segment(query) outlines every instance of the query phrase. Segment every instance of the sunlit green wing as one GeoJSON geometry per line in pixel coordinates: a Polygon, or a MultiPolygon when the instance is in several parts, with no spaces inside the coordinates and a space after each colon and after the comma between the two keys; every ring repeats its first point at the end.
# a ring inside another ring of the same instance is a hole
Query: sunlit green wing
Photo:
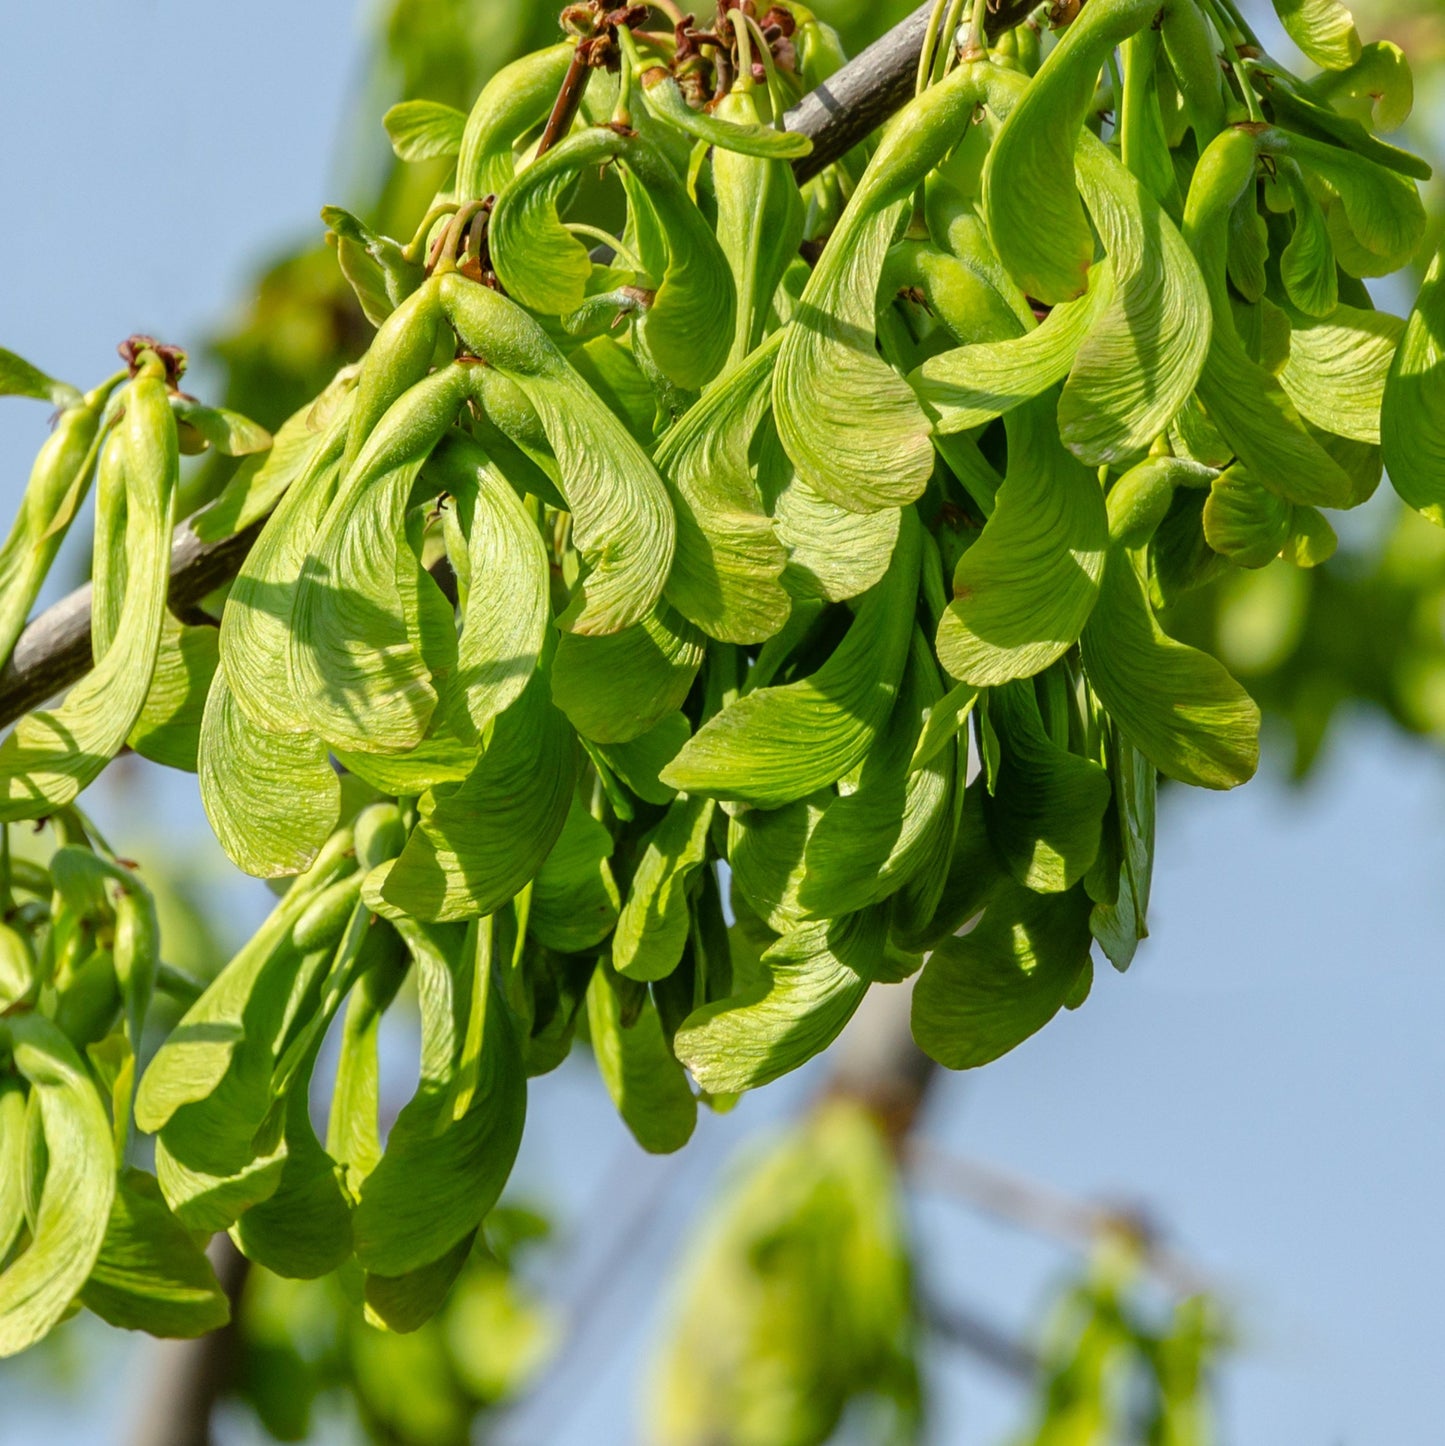
{"type": "Polygon", "coordinates": [[[1113,263],[1108,260],[1091,269],[1086,292],[1076,299],[1055,307],[1038,327],[1001,339],[982,341],[940,353],[924,362],[911,377],[920,397],[937,416],[937,430],[944,435],[981,425],[1042,394],[1068,375],[1085,340],[1106,315],[1115,290],[1113,263]]]}
{"type": "Polygon", "coordinates": [[[1389,41],[1382,40],[1364,44],[1358,59],[1346,68],[1313,78],[1310,84],[1311,92],[1329,101],[1339,112],[1357,116],[1378,131],[1388,133],[1397,129],[1409,118],[1414,106],[1415,86],[1408,58],[1400,47],[1389,41]]]}
{"type": "Polygon", "coordinates": [[[1155,0],[1092,0],[1067,29],[1007,118],[988,156],[983,175],[983,207],[992,241],[1009,272],[1028,295],[1051,306],[1065,302],[1083,293],[1095,253],[1094,239],[1075,182],[1075,148],[1102,68],[1110,53],[1131,35],[1153,22],[1160,10],[1155,0]],[[1049,217],[1048,226],[1039,225],[1039,216],[1049,217]]]}
{"type": "Polygon", "coordinates": [[[808,841],[838,797],[830,787],[776,809],[750,809],[739,811],[728,821],[727,853],[735,892],[739,892],[749,908],[775,933],[783,933],[806,918],[798,897],[805,876],[804,863],[808,841]]]}
{"type": "MultiPolygon", "coordinates": [[[[64,1314],[90,1274],[102,1246],[115,1189],[116,1161],[111,1129],[101,1097],[73,1046],[50,1020],[37,1013],[21,1013],[0,1020],[0,1038],[13,1052],[14,1067],[29,1085],[38,1107],[48,1161],[27,1247],[0,1272],[0,1357],[12,1356],[43,1338],[64,1314]]],[[[15,1155],[7,1143],[0,1155],[9,1166],[15,1155]]]]}
{"type": "Polygon", "coordinates": [[[1290,535],[1294,506],[1261,486],[1243,467],[1237,465],[1225,470],[1212,484],[1202,517],[1205,538],[1211,548],[1238,566],[1250,568],[1263,567],[1279,555],[1290,535]]]}
{"type": "Polygon", "coordinates": [[[20,396],[48,402],[57,409],[67,409],[80,404],[81,394],[74,386],[51,377],[33,364],[6,348],[0,348],[0,396],[20,396]]]}
{"type": "Polygon", "coordinates": [[[83,1304],[110,1324],[162,1337],[192,1338],[220,1328],[230,1319],[229,1303],[203,1250],[165,1205],[154,1177],[138,1170],[126,1170],[118,1182],[100,1253],[80,1295],[83,1304]]]}
{"type": "Polygon", "coordinates": [[[653,358],[678,385],[696,389],[710,379],[726,360],[734,324],[735,294],[731,272],[715,236],[667,160],[638,133],[599,126],[576,131],[522,171],[500,192],[490,220],[489,245],[493,264],[509,295],[535,311],[565,317],[582,306],[593,267],[587,246],[562,223],[558,203],[579,172],[615,161],[627,170],[629,205],[638,221],[660,239],[663,259],[659,273],[643,278],[653,288],[642,323],[653,358]]]}
{"type": "Polygon", "coordinates": [[[211,826],[230,859],[246,872],[264,878],[298,873],[310,865],[336,824],[340,807],[340,783],[323,743],[310,734],[273,734],[251,723],[233,697],[222,671],[213,680],[203,722],[198,760],[200,793],[211,826]]]}
{"type": "Polygon", "coordinates": [[[352,1253],[351,1206],[338,1164],[321,1146],[309,1115],[310,1080],[315,1056],[322,1041],[318,1033],[307,1062],[293,1082],[285,1103],[285,1157],[274,1192],[244,1211],[231,1229],[232,1238],[245,1257],[286,1278],[315,1279],[341,1266],[352,1253]]]}
{"type": "Polygon", "coordinates": [[[1437,255],[1422,287],[1393,364],[1383,400],[1381,430],[1385,463],[1394,489],[1405,502],[1439,525],[1445,525],[1445,249],[1437,255]]]}
{"type": "Polygon", "coordinates": [[[670,484],[677,523],[676,554],[665,592],[666,600],[710,636],[725,642],[758,642],[774,634],[786,618],[792,603],[780,580],[788,556],[767,515],[749,465],[749,447],[770,402],[770,385],[780,339],[769,338],[739,365],[726,371],[664,437],[653,454],[657,467],[670,484]]]}
{"type": "Polygon", "coordinates": [[[1409,263],[1425,238],[1428,217],[1414,181],[1350,151],[1276,127],[1268,127],[1256,132],[1255,142],[1261,155],[1294,159],[1307,174],[1328,184],[1337,198],[1326,213],[1336,257],[1347,274],[1359,276],[1385,276],[1409,263]]]}
{"type": "Polygon", "coordinates": [[[690,925],[688,896],[696,870],[706,862],[708,830],[714,814],[713,800],[680,795],[670,804],[662,820],[639,841],[640,853],[612,941],[612,961],[619,974],[647,982],[668,976],[681,961],[690,925]]]}
{"type": "Polygon", "coordinates": [[[575,42],[567,41],[551,45],[501,67],[485,84],[467,116],[458,154],[456,189],[459,201],[465,202],[499,192],[514,173],[514,144],[547,118],[574,53],[575,42]]]}
{"type": "Polygon", "coordinates": [[[0,1259],[8,1258],[11,1248],[26,1226],[25,1162],[28,1149],[26,1138],[27,1094],[22,1081],[11,1072],[0,1080],[0,1259]]]}
{"type": "Polygon", "coordinates": [[[526,1086],[513,1025],[493,973],[490,919],[467,934],[476,943],[455,961],[429,958],[419,981],[424,996],[423,1072],[417,1091],[393,1124],[382,1159],[364,1181],[353,1220],[357,1261],[370,1272],[393,1277],[432,1263],[476,1228],[501,1193],[520,1142],[526,1110],[526,1086]],[[457,1026],[442,1021],[437,1038],[427,1038],[427,1010],[452,1014],[457,1026]],[[442,1051],[446,1042],[456,1051],[448,1057],[442,1051]]]}
{"type": "Polygon", "coordinates": [[[786,564],[781,580],[784,591],[796,600],[844,601],[859,596],[875,585],[886,572],[898,540],[901,509],[890,508],[868,513],[852,512],[819,494],[796,473],[770,417],[763,420],[756,444],[758,451],[757,475],[764,502],[772,516],[777,540],[784,550],[786,564]]]}
{"type": "Polygon", "coordinates": [[[639,314],[637,328],[646,353],[672,384],[689,391],[702,388],[727,362],[736,315],[736,289],[726,258],[710,224],[660,150],[638,136],[631,138],[621,156],[632,227],[643,245],[643,257],[656,290],[639,314]]]}
{"type": "MultiPolygon", "coordinates": [[[[714,147],[711,156],[713,186],[717,201],[717,239],[731,269],[738,303],[729,361],[730,368],[756,349],[767,323],[774,293],[803,238],[804,207],[797,183],[786,160],[747,156],[724,147],[714,147]]],[[[713,109],[718,119],[731,123],[760,124],[757,103],[750,92],[734,87],[713,109]]]]}
{"type": "Polygon", "coordinates": [[[849,511],[870,512],[906,504],[920,495],[933,470],[930,421],[908,384],[876,354],[875,307],[884,261],[898,221],[914,189],[962,133],[976,105],[988,101],[997,109],[1006,109],[1023,78],[984,62],[963,65],[911,102],[893,119],[811,276],[783,340],[773,384],[774,411],[782,443],[808,486],[849,511]]]}
{"type": "Polygon", "coordinates": [[[1125,738],[1165,775],[1182,782],[1219,789],[1235,787],[1253,775],[1258,763],[1260,714],[1252,699],[1214,658],[1167,637],[1154,615],[1134,554],[1124,547],[1111,548],[1097,605],[1080,641],[1084,667],[1092,687],[1125,738]]]}
{"type": "Polygon", "coordinates": [[[539,671],[518,700],[491,725],[491,733],[474,771],[460,784],[440,786],[422,798],[420,823],[379,887],[381,898],[423,920],[457,919],[490,914],[508,902],[535,874],[562,831],[572,794],[578,751],[572,729],[551,700],[547,676],[539,671]]]}
{"type": "Polygon", "coordinates": [[[404,598],[398,586],[397,555],[408,499],[420,469],[453,421],[469,390],[468,368],[455,365],[415,383],[385,413],[345,475],[308,549],[294,594],[287,645],[289,685],[311,729],[333,746],[364,752],[404,752],[421,742],[436,708],[437,692],[429,669],[408,628],[404,598]]]}
{"type": "Polygon", "coordinates": [[[1006,419],[1009,442],[1009,472],[997,496],[994,510],[977,541],[961,556],[953,582],[954,596],[938,628],[938,660],[952,676],[976,686],[990,686],[1040,672],[1076,642],[1096,601],[1108,535],[1104,498],[1095,475],[1060,445],[1053,417],[1054,399],[1052,392],[1012,411],[1006,419]]]}
{"type": "Polygon", "coordinates": [[[874,908],[841,919],[802,924],[785,935],[763,954],[766,977],[742,994],[707,1005],[691,1014],[679,1029],[674,1042],[674,1052],[704,1088],[716,1094],[760,1087],[796,1068],[831,1044],[859,1006],[875,971],[883,964],[886,946],[886,911],[874,908]]]}
{"type": "Polygon", "coordinates": [[[562,634],[552,663],[552,697],[580,735],[597,743],[624,743],[639,737],[683,704],[704,658],[704,640],[698,629],[664,601],[649,616],[616,633],[602,635],[562,634]]]}
{"type": "Polygon", "coordinates": [[[461,737],[483,729],[521,694],[533,672],[545,641],[550,614],[548,557],[536,519],[532,517],[501,467],[482,449],[454,434],[429,464],[427,475],[456,496],[465,548],[465,569],[476,585],[466,590],[454,675],[443,693],[441,707],[447,726],[461,737]]]}
{"type": "Polygon", "coordinates": [[[1194,389],[1208,353],[1211,322],[1209,295],[1192,254],[1171,218],[1103,143],[1086,130],[1081,134],[1076,155],[1076,177],[1114,271],[1113,295],[1075,358],[1059,404],[1059,430],[1065,445],[1089,465],[1115,464],[1144,452],[1165,430],[1194,389]]]}
{"type": "Polygon", "coordinates": [[[1041,895],[1009,883],[994,892],[979,924],[966,935],[946,938],[935,947],[915,987],[912,1002],[912,1034],[925,1053],[949,1069],[965,1069],[987,1064],[1016,1047],[1047,1024],[1064,1004],[1090,960],[1089,901],[1081,887],[1062,894],[1041,895]]]}
{"type": "Polygon", "coordinates": [[[588,1029],[599,1073],[616,1109],[640,1146],[652,1153],[669,1153],[682,1147],[692,1135],[698,1107],[682,1065],[673,1055],[663,1035],[655,1003],[644,991],[636,1017],[624,1021],[622,993],[642,990],[642,986],[628,983],[609,971],[604,958],[594,972],[587,993],[588,1029]]]}
{"type": "Polygon", "coordinates": [[[1378,445],[1383,394],[1406,325],[1391,314],[1339,305],[1330,315],[1315,319],[1302,316],[1293,317],[1289,358],[1279,376],[1281,384],[1304,419],[1322,430],[1360,442],[1378,445]]]}
{"type": "Polygon", "coordinates": [[[129,387],[125,414],[106,445],[118,448],[125,478],[127,579],[113,645],[95,668],[73,687],[56,710],[26,714],[0,748],[0,818],[11,819],[43,815],[72,801],[122,748],[144,705],[155,668],[168,589],[171,539],[179,468],[178,437],[162,379],[142,374],[129,387]]]}
{"type": "Polygon", "coordinates": [[[381,1158],[379,1033],[382,1017],[412,966],[410,947],[394,963],[365,971],[349,995],[339,1045],[335,1080],[327,1120],[325,1151],[340,1165],[348,1195],[354,1200],[362,1182],[381,1158]]]}
{"type": "Polygon", "coordinates": [[[1289,36],[1308,58],[1328,70],[1342,70],[1358,61],[1361,55],[1362,45],[1351,11],[1338,0],[1273,0],[1275,10],[1289,36]]]}
{"type": "Polygon", "coordinates": [[[1063,893],[1082,878],[1097,858],[1104,813],[1110,798],[1110,784],[1102,767],[1062,747],[1045,729],[1032,684],[1020,681],[988,692],[988,721],[998,737],[1001,750],[994,793],[983,804],[990,839],[1020,885],[1040,892],[1063,893]]]}
{"type": "Polygon", "coordinates": [[[259,982],[271,971],[284,972],[288,962],[282,953],[293,928],[324,890],[354,868],[352,831],[346,828],[335,833],[306,874],[296,880],[249,942],[231,960],[171,1032],[142,1077],[135,1104],[136,1123],[148,1133],[158,1133],[182,1106],[208,1100],[226,1076],[237,1053],[256,1044],[269,1051],[268,1030],[275,1031],[275,1010],[284,1007],[284,991],[258,991],[259,982]],[[259,1022],[248,1024],[248,1009],[260,1009],[259,1022]],[[263,996],[275,992],[280,1004],[263,996]]]}
{"type": "Polygon", "coordinates": [[[1258,481],[1293,503],[1337,507],[1348,505],[1355,489],[1349,477],[1308,432],[1278,380],[1249,356],[1235,328],[1226,277],[1229,212],[1240,195],[1255,182],[1257,150],[1251,133],[1235,128],[1220,135],[1205,152],[1196,169],[1186,206],[1184,233],[1194,251],[1210,293],[1213,316],[1211,344],[1196,392],[1214,426],[1258,481]]]}
{"type": "Polygon", "coordinates": [[[564,828],[533,882],[527,913],[527,928],[538,942],[562,953],[579,953],[598,946],[616,925],[621,902],[609,863],[615,845],[610,830],[574,798],[564,828]]]}
{"type": "Polygon", "coordinates": [[[917,516],[905,510],[897,548],[887,576],[864,597],[843,641],[812,676],[786,685],[758,688],[730,703],[699,730],[662,773],[662,780],[681,791],[772,808],[803,797],[839,778],[864,756],[891,710],[907,652],[919,572],[920,540],[917,516]]]}
{"type": "Polygon", "coordinates": [[[95,467],[100,420],[112,387],[106,385],[64,409],[37,454],[14,522],[0,552],[0,661],[9,658],[68,529],[73,514],[88,489],[95,467]]]}
{"type": "Polygon", "coordinates": [[[412,162],[456,157],[460,149],[467,118],[465,113],[449,105],[427,100],[408,100],[391,106],[382,119],[397,159],[412,162]]]}
{"type": "Polygon", "coordinates": [[[1089,917],[1090,931],[1114,966],[1122,971],[1131,963],[1139,942],[1148,935],[1147,916],[1152,880],[1157,774],[1154,766],[1111,727],[1104,731],[1105,763],[1113,790],[1098,858],[1083,883],[1094,904],[1089,917]]]}
{"type": "Polygon", "coordinates": [[[600,745],[597,750],[609,768],[637,797],[653,804],[668,805],[676,795],[677,791],[662,783],[658,775],[691,735],[691,726],[684,714],[677,712],[664,716],[652,729],[625,744],[600,745]]]}
{"type": "Polygon", "coordinates": [[[942,694],[936,668],[923,634],[915,627],[897,704],[888,724],[860,768],[856,788],[831,803],[807,840],[798,903],[805,916],[827,920],[888,898],[920,875],[927,877],[915,907],[927,917],[936,907],[953,844],[953,791],[957,770],[956,750],[946,746],[916,770],[910,767],[924,716],[942,694]]]}
{"type": "MultiPolygon", "coordinates": [[[[212,626],[182,624],[169,609],[162,612],[160,639],[149,691],[126,741],[135,752],[165,766],[194,772],[204,703],[218,665],[217,630],[212,626]]],[[[126,529],[128,481],[123,447],[106,447],[98,472],[92,563],[91,652],[98,664],[115,642],[122,615],[129,566],[126,529]]]]}
{"type": "Polygon", "coordinates": [[[660,595],[672,564],[675,529],[668,493],[653,465],[626,428],[579,377],[536,322],[496,292],[453,274],[442,279],[441,290],[449,319],[465,345],[516,384],[537,411],[560,468],[560,486],[572,513],[572,540],[588,568],[560,622],[571,631],[583,633],[614,632],[647,616],[660,595]]]}
{"type": "Polygon", "coordinates": [[[708,145],[766,158],[790,159],[806,155],[812,150],[811,139],[799,133],[783,131],[758,123],[745,123],[718,117],[709,108],[696,110],[689,106],[679,86],[666,69],[654,66],[641,77],[642,96],[648,109],[656,119],[708,145]]]}
{"type": "Polygon", "coordinates": [[[1323,317],[1335,310],[1339,300],[1339,279],[1332,246],[1324,213],[1296,163],[1286,158],[1278,166],[1293,202],[1294,232],[1279,257],[1280,277],[1286,293],[1292,303],[1309,316],[1323,317]]]}

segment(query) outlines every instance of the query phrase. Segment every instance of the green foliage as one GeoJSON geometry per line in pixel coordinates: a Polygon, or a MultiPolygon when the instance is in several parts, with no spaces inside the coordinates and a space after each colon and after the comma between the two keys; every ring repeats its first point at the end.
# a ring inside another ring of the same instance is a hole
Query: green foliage
{"type": "Polygon", "coordinates": [[[122,1165],[131,1131],[131,1103],[141,1037],[159,973],[159,942],[154,901],[132,868],[115,859],[74,810],[62,810],[54,820],[61,842],[45,867],[0,857],[0,897],[5,901],[4,962],[0,966],[0,1236],[0,1355],[11,1355],[32,1345],[81,1305],[113,1324],[165,1336],[195,1336],[225,1323],[230,1309],[199,1242],[172,1211],[151,1175],[122,1165]]]}
{"type": "MultiPolygon", "coordinates": [[[[84,395],[3,352],[0,386],[62,407],[1,557],[0,654],[7,656],[79,503],[95,478],[94,667],[55,709],[25,716],[0,748],[0,818],[65,820],[48,873],[13,877],[0,963],[0,1346],[13,1352],[41,1337],[78,1301],[115,1322],[185,1335],[225,1312],[195,1238],[223,1229],[252,1261],[292,1280],[343,1272],[374,1325],[418,1332],[464,1287],[522,1139],[529,1078],[558,1066],[583,1028],[609,1096],[644,1149],[679,1149],[699,1110],[792,1071],[830,1046],[871,988],[914,975],[913,1035],[937,1063],[971,1069],[1008,1052],[1088,994],[1094,942],[1122,970],[1146,934],[1157,778],[1230,789],[1256,770],[1260,710],[1218,658],[1169,634],[1158,613],[1206,581],[1307,590],[1335,543],[1322,509],[1363,503],[1387,462],[1405,500],[1440,521],[1440,261],[1407,323],[1377,314],[1362,283],[1411,263],[1425,238],[1419,162],[1374,135],[1409,111],[1408,67],[1398,51],[1364,46],[1338,4],[1280,6],[1290,31],[1326,75],[1297,79],[1258,54],[1214,0],[1093,0],[1051,45],[1029,21],[985,47],[944,45],[913,99],[880,132],[800,186],[789,163],[812,147],[780,124],[786,108],[841,61],[839,36],[803,6],[721,10],[714,30],[670,36],[586,5],[482,86],[424,88],[444,20],[398,7],[396,41],[415,66],[386,130],[409,166],[364,219],[334,206],[323,213],[353,305],[377,330],[339,366],[335,335],[291,349],[257,424],[179,393],[180,353],[136,337],[124,371],[84,395]],[[126,746],[197,774],[214,832],[240,869],[287,883],[269,918],[169,1032],[135,1092],[134,1123],[155,1137],[155,1178],[124,1171],[138,1045],[158,969],[155,918],[135,878],[73,822],[73,799],[126,746]],[[215,619],[173,616],[165,603],[182,453],[207,446],[233,460],[209,474],[192,528],[212,542],[263,523],[215,619]],[[419,1085],[389,1131],[380,1120],[380,1022],[408,982],[422,1014],[419,1085]],[[314,1072],[333,1023],[343,1043],[323,1142],[309,1115],[314,1072]]],[[[906,1274],[886,1155],[865,1121],[840,1108],[813,1123],[709,1243],[697,1290],[722,1297],[734,1329],[683,1335],[661,1416],[673,1438],[807,1442],[821,1440],[860,1392],[913,1411],[906,1274]],[[765,1348],[786,1366],[777,1399],[746,1368],[765,1348]],[[757,1288],[738,1286],[740,1258],[772,1259],[757,1288]],[[684,1381],[709,1348],[734,1353],[684,1381]]],[[[347,1360],[406,1371],[403,1349],[364,1335],[347,1360]]],[[[1160,1383],[1189,1377],[1189,1346],[1156,1344],[1160,1383]]]]}

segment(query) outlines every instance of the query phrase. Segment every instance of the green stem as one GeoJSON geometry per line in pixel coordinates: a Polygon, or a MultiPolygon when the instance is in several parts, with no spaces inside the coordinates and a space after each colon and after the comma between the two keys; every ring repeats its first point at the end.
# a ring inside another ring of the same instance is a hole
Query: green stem
{"type": "Polygon", "coordinates": [[[967,37],[961,49],[961,58],[968,61],[976,60],[987,54],[986,24],[988,0],[974,0],[967,37]]]}
{"type": "Polygon", "coordinates": [[[411,239],[402,249],[403,258],[411,262],[418,262],[424,258],[427,239],[431,229],[441,217],[455,212],[457,208],[456,201],[440,201],[433,204],[426,213],[411,239]]]}
{"type": "Polygon", "coordinates": [[[1205,0],[1205,4],[1220,37],[1226,59],[1235,78],[1251,121],[1258,124],[1266,122],[1249,74],[1239,54],[1230,17],[1225,12],[1220,0],[1205,0]]]}
{"type": "Polygon", "coordinates": [[[745,92],[751,92],[755,83],[752,74],[752,38],[741,8],[728,12],[728,16],[738,49],[738,73],[734,80],[734,90],[740,85],[745,92]]]}
{"type": "Polygon", "coordinates": [[[934,0],[925,32],[918,62],[915,87],[915,94],[921,94],[928,84],[932,71],[933,56],[938,42],[940,26],[949,0],[934,0]]]}
{"type": "Polygon", "coordinates": [[[933,70],[933,83],[941,81],[953,67],[958,57],[958,47],[955,42],[962,20],[964,7],[968,0],[951,0],[944,24],[942,42],[939,53],[935,58],[933,70]]]}
{"type": "MultiPolygon", "coordinates": [[[[747,26],[751,31],[762,59],[767,78],[766,87],[771,121],[781,130],[783,106],[778,103],[782,93],[773,54],[759,23],[752,16],[745,16],[747,26]]],[[[733,11],[734,16],[745,12],[733,11]]]]}
{"type": "Polygon", "coordinates": [[[650,273],[637,256],[624,245],[618,238],[598,227],[582,222],[566,222],[564,227],[571,232],[591,238],[607,246],[637,274],[644,277],[650,277],[650,273]]]}
{"type": "Polygon", "coordinates": [[[625,33],[628,44],[623,48],[628,50],[628,55],[619,66],[619,83],[618,98],[613,111],[612,119],[614,123],[629,128],[631,124],[630,102],[634,68],[630,58],[636,54],[635,46],[631,46],[632,36],[627,27],[618,27],[619,43],[625,33]]]}
{"type": "Polygon", "coordinates": [[[1228,15],[1248,44],[1252,47],[1262,49],[1258,36],[1253,30],[1236,0],[1220,0],[1228,15]]]}

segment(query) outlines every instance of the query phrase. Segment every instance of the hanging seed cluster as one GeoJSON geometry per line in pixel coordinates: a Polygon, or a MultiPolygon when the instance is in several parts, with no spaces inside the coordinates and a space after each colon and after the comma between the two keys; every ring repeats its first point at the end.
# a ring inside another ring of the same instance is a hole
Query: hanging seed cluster
{"type": "Polygon", "coordinates": [[[44,864],[5,853],[0,958],[0,1263],[0,1355],[10,1355],[32,1344],[80,1305],[116,1326],[170,1336],[196,1336],[225,1324],[230,1308],[198,1237],[175,1217],[151,1174],[126,1167],[143,1027],[155,992],[189,984],[160,964],[156,902],[131,865],[112,854],[73,809],[62,809],[52,816],[60,843],[44,864]]]}
{"type": "MultiPolygon", "coordinates": [[[[914,98],[880,135],[798,184],[810,141],[782,127],[784,110],[843,63],[836,36],[801,5],[728,1],[710,24],[656,28],[648,8],[571,7],[565,40],[499,71],[468,114],[419,100],[393,108],[386,124],[404,160],[454,159],[453,181],[403,240],[335,208],[324,212],[339,261],[377,332],[365,356],[275,436],[179,394],[177,354],[138,338],[123,373],[84,397],[5,353],[3,382],[62,407],[1,562],[0,643],[7,655],[93,472],[97,475],[94,669],[55,710],[26,717],[0,749],[0,817],[35,818],[61,811],[123,745],[195,768],[214,832],[241,869],[292,882],[270,918],[172,1032],[140,1082],[134,1120],[156,1138],[155,1210],[189,1232],[228,1229],[246,1254],[285,1275],[313,1276],[355,1259],[374,1320],[405,1330],[435,1311],[507,1177],[522,1134],[528,1078],[559,1064],[583,1021],[601,1076],[640,1144],[662,1152],[687,1141],[698,1109],[794,1070],[833,1041],[871,986],[912,976],[915,1038],[951,1068],[992,1061],[1088,994],[1093,946],[1123,969],[1146,931],[1157,777],[1223,790],[1257,767],[1259,710],[1217,660],[1168,636],[1158,612],[1231,567],[1317,566],[1336,546],[1326,513],[1362,504],[1388,471],[1406,502],[1445,522],[1445,282],[1438,259],[1408,324],[1374,309],[1364,283],[1409,264],[1424,240],[1423,162],[1383,139],[1410,111],[1410,69],[1392,44],[1363,44],[1340,4],[1280,5],[1285,26],[1320,72],[1296,77],[1265,53],[1229,0],[1097,0],[984,41],[985,5],[937,5],[914,98]],[[192,529],[213,541],[267,518],[211,629],[164,608],[179,450],[200,440],[252,457],[192,529]],[[421,999],[421,1082],[383,1140],[377,1119],[379,1022],[407,978],[421,999]],[[317,1054],[337,1018],[341,1045],[323,1143],[307,1111],[317,1054]]],[[[47,1329],[89,1271],[50,1277],[45,1311],[26,1305],[61,1210],[85,1213],[93,1262],[110,1197],[67,1177],[70,1131],[105,1134],[84,1075],[104,1074],[91,1039],[65,1031],[48,962],[0,1018],[0,1142],[48,1141],[51,1164],[33,1201],[0,1193],[0,1250],[23,1245],[0,1279],[0,1347],[14,1350],[47,1329]]]]}

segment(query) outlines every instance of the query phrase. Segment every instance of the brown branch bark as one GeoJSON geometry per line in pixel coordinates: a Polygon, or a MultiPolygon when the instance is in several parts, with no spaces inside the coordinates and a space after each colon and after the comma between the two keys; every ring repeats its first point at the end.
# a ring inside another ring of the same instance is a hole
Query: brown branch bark
{"type": "Polygon", "coordinates": [[[215,1405],[235,1381],[238,1343],[236,1316],[250,1266],[225,1233],[214,1236],[208,1251],[221,1285],[231,1303],[232,1321],[222,1328],[198,1339],[161,1341],[154,1343],[155,1362],[141,1407],[129,1437],[132,1446],[212,1446],[215,1405]]]}

